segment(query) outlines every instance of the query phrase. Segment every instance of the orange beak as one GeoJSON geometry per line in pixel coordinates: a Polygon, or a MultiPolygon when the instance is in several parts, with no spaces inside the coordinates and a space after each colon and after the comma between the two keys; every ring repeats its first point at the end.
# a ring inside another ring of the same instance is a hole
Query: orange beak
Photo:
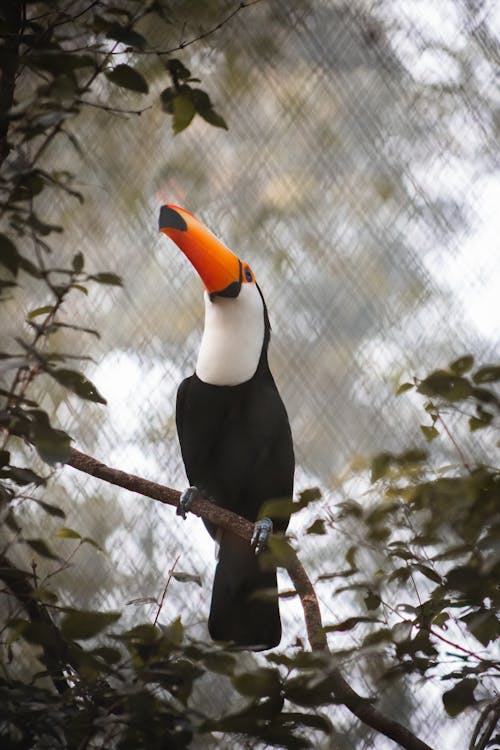
{"type": "Polygon", "coordinates": [[[195,268],[202,280],[208,293],[212,296],[236,297],[240,291],[242,279],[242,265],[238,257],[222,243],[195,217],[187,211],[177,206],[168,204],[161,207],[159,223],[160,231],[172,239],[187,257],[195,268]]]}

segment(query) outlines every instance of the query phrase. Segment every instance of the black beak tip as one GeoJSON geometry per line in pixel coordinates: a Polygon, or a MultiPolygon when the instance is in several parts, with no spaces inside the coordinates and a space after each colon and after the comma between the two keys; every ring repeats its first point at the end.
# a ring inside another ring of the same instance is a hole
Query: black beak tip
{"type": "Polygon", "coordinates": [[[176,211],[168,205],[163,205],[160,210],[159,223],[159,230],[166,229],[176,229],[182,231],[187,231],[187,224],[183,217],[176,211]]]}

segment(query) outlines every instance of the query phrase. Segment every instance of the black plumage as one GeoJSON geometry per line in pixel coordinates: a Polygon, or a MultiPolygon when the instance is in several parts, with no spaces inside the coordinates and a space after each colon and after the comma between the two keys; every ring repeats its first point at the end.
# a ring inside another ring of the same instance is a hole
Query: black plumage
{"type": "MultiPolygon", "coordinates": [[[[258,519],[261,506],[266,500],[291,498],[293,491],[294,457],[290,427],[286,411],[269,368],[267,355],[270,327],[264,303],[265,333],[261,355],[255,374],[248,381],[234,386],[206,384],[195,374],[183,381],[178,389],[176,416],[178,434],[183,458],[189,482],[217,504],[253,521],[258,519]]],[[[220,540],[220,549],[214,582],[209,620],[209,631],[214,640],[231,641],[241,646],[253,648],[271,648],[279,643],[281,636],[276,569],[265,570],[248,542],[224,531],[220,540]]],[[[288,519],[273,519],[275,532],[285,532],[288,519]]],[[[215,537],[217,530],[207,522],[208,531],[215,537]]]]}

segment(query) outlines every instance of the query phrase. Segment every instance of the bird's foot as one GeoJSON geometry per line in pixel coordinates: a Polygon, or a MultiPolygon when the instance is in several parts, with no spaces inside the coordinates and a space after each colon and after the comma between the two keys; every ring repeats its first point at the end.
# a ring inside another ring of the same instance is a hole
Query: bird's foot
{"type": "Polygon", "coordinates": [[[194,500],[201,494],[199,490],[196,486],[190,486],[184,490],[181,494],[179,502],[177,507],[176,514],[181,516],[184,520],[194,500]]]}
{"type": "Polygon", "coordinates": [[[256,555],[258,555],[266,549],[269,538],[273,532],[273,523],[271,519],[266,517],[255,522],[251,545],[256,555]]]}

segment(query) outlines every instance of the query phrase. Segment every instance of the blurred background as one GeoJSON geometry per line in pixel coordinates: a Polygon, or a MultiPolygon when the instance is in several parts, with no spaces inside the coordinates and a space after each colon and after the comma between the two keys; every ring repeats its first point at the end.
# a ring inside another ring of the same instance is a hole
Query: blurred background
{"type": "MultiPolygon", "coordinates": [[[[109,403],[107,407],[82,402],[42,376],[33,387],[53,420],[75,438],[74,446],[112,466],[182,490],[187,485],[175,432],[175,396],[179,382],[193,371],[203,324],[202,284],[185,258],[156,228],[162,202],[178,203],[197,215],[254,270],[268,305],[273,331],[269,359],[291,420],[297,459],[296,490],[320,486],[324,514],[340,499],[352,496],[363,502],[363,467],[371,454],[423,445],[421,398],[395,394],[399,384],[471,351],[481,363],[498,356],[500,337],[500,265],[499,96],[500,6],[493,0],[350,0],[260,2],[242,9],[221,29],[177,56],[200,78],[229,129],[213,128],[199,117],[175,138],[157,97],[166,84],[162,62],[144,57],[138,64],[151,86],[147,109],[140,116],[112,114],[88,107],[71,124],[82,146],[80,154],[66,141],[56,139],[44,157],[59,169],[75,171],[85,204],[58,193],[39,210],[46,219],[66,227],[54,250],[66,259],[81,250],[89,271],[111,271],[123,277],[123,289],[94,288],[88,297],[76,294],[64,305],[65,316],[101,333],[77,342],[93,359],[83,369],[109,403]]],[[[58,576],[74,606],[122,609],[131,622],[154,617],[156,606],[128,601],[159,596],[175,559],[177,570],[201,577],[201,583],[171,581],[162,614],[165,623],[180,614],[189,634],[204,638],[214,564],[213,544],[196,517],[180,522],[171,509],[98,482],[68,467],[58,472],[50,500],[66,510],[66,525],[95,540],[106,553],[86,545],[78,551],[76,564],[58,576]]],[[[423,696],[417,681],[408,694],[392,684],[381,698],[383,709],[407,721],[435,746],[464,748],[465,719],[450,726],[427,683],[423,696]]],[[[306,512],[294,520],[291,531],[313,580],[343,561],[349,539],[304,535],[313,518],[306,512]]],[[[147,30],[149,36],[165,35],[165,48],[200,32],[189,20],[191,12],[209,28],[233,7],[221,2],[172,3],[173,24],[147,30]]],[[[339,748],[390,748],[393,744],[364,728],[352,729],[352,718],[340,709],[335,715],[339,748]]],[[[349,617],[352,600],[332,593],[331,584],[317,583],[326,625],[349,617]]],[[[283,599],[284,650],[305,634],[300,606],[293,599],[283,599]]],[[[101,88],[93,93],[120,108],[138,108],[144,102],[132,93],[101,88]]],[[[14,332],[15,306],[35,307],[28,283],[2,327],[6,341],[14,332]]],[[[346,670],[364,693],[370,690],[370,673],[347,663],[346,670]]],[[[68,351],[79,332],[58,333],[55,342],[68,351]]],[[[336,648],[355,637],[340,633],[331,638],[336,648]]],[[[475,435],[468,448],[480,456],[482,443],[475,435]]],[[[280,585],[285,591],[291,584],[283,572],[280,585]]],[[[37,518],[27,512],[26,523],[36,526],[37,518]]]]}

